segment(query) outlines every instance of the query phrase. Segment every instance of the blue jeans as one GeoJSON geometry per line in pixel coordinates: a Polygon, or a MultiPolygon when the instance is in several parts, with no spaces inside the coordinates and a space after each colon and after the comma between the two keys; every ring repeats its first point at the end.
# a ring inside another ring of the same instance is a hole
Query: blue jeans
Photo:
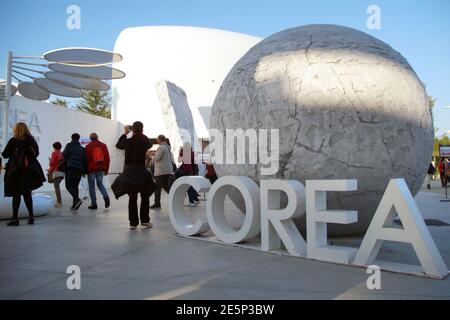
{"type": "Polygon", "coordinates": [[[109,197],[107,192],[103,184],[103,180],[104,172],[100,171],[98,172],[92,172],[88,174],[89,194],[90,192],[91,203],[93,206],[97,205],[96,196],[95,184],[97,184],[97,186],[101,193],[104,199],[109,197]]]}

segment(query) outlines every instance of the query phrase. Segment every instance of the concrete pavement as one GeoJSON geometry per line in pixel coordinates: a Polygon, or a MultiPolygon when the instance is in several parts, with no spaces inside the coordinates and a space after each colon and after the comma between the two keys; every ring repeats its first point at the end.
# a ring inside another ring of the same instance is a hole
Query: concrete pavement
{"type": "MultiPolygon", "coordinates": [[[[141,229],[133,232],[128,229],[127,200],[126,196],[118,201],[113,201],[110,210],[101,209],[95,212],[89,211],[85,203],[77,214],[71,213],[67,205],[62,209],[53,209],[50,215],[37,220],[37,225],[28,226],[24,220],[19,228],[6,227],[5,222],[0,222],[0,299],[450,299],[450,279],[436,280],[386,272],[382,272],[382,291],[369,291],[366,286],[367,275],[364,269],[280,256],[254,251],[177,237],[169,221],[167,210],[150,212],[155,228],[148,230],[141,229]],[[66,286],[66,270],[69,265],[78,265],[81,269],[82,290],[69,291],[66,286]]],[[[450,223],[450,204],[440,202],[441,195],[423,190],[416,199],[425,218],[431,218],[450,223]]],[[[417,258],[408,246],[388,242],[380,253],[386,259],[416,262],[417,258]]],[[[450,227],[429,227],[445,261],[450,267],[450,227]]],[[[336,243],[356,244],[362,240],[358,238],[334,239],[336,243]]],[[[164,194],[163,203],[167,208],[167,198],[164,194]]],[[[64,194],[65,204],[69,203],[68,196],[64,194]]]]}

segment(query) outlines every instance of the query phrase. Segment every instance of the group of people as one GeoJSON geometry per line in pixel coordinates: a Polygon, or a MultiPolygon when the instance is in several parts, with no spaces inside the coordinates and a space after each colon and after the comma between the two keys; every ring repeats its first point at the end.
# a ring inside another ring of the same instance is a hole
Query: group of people
{"type": "Polygon", "coordinates": [[[428,171],[427,186],[428,189],[431,189],[431,182],[438,171],[440,177],[441,185],[444,189],[447,185],[450,178],[450,159],[446,158],[441,158],[438,163],[437,168],[432,164],[434,163],[430,163],[428,171]]]}
{"type": "MultiPolygon", "coordinates": [[[[126,126],[124,134],[120,137],[116,147],[121,150],[125,150],[125,164],[123,172],[116,180],[113,184],[112,188],[117,198],[125,194],[129,195],[129,202],[128,206],[130,227],[134,231],[140,223],[142,227],[151,228],[152,226],[149,215],[150,209],[157,210],[161,209],[161,191],[165,190],[168,194],[175,179],[182,176],[187,176],[198,175],[198,166],[195,162],[195,156],[192,150],[187,151],[191,153],[190,161],[183,161],[183,148],[180,149],[179,160],[182,164],[177,168],[171,152],[170,141],[163,135],[159,135],[155,142],[143,134],[143,124],[140,122],[136,122],[131,126],[126,126]],[[154,203],[150,208],[150,197],[154,192],[154,203]],[[151,150],[154,142],[159,146],[156,151],[151,150]],[[137,203],[138,195],[140,195],[141,201],[139,211],[137,203]]],[[[200,203],[198,193],[192,188],[188,189],[189,206],[195,206],[200,203]]]]}
{"type": "MultiPolygon", "coordinates": [[[[7,226],[19,226],[19,209],[22,196],[29,214],[28,224],[34,224],[32,191],[41,187],[45,181],[53,183],[55,191],[56,201],[55,207],[59,208],[63,207],[60,184],[65,180],[65,186],[72,198],[71,210],[75,212],[80,208],[83,202],[79,195],[79,187],[82,177],[87,176],[91,203],[88,208],[93,211],[98,209],[96,186],[103,197],[105,208],[109,208],[111,204],[110,198],[103,182],[103,178],[108,175],[110,167],[110,155],[106,144],[102,143],[96,133],[90,134],[90,141],[84,148],[80,142],[80,134],[74,133],[71,138],[71,142],[67,144],[63,150],[61,142],[55,142],[53,146],[54,150],[50,157],[47,179],[37,158],[39,154],[39,146],[25,123],[18,122],[13,131],[13,136],[9,141],[2,154],[3,158],[8,159],[5,169],[5,197],[13,197],[13,217],[7,226]]],[[[161,191],[164,190],[169,193],[174,180],[182,176],[198,175],[198,166],[195,162],[195,155],[192,149],[187,151],[188,157],[183,155],[185,151],[181,147],[178,160],[181,164],[178,169],[173,158],[169,140],[162,134],[155,140],[149,138],[143,134],[144,125],[140,122],[136,122],[131,126],[125,126],[124,134],[119,138],[116,147],[125,152],[125,165],[122,173],[115,180],[112,186],[114,194],[117,199],[126,193],[129,197],[128,208],[130,227],[133,231],[140,225],[145,228],[152,228],[149,213],[150,209],[156,210],[161,209],[161,191]],[[150,197],[154,192],[154,203],[150,208],[150,197]],[[139,211],[137,203],[139,194],[141,199],[139,211]],[[158,146],[156,151],[151,150],[155,142],[158,146]],[[187,157],[190,161],[184,161],[187,157]]],[[[191,187],[187,193],[190,206],[196,206],[200,204],[198,192],[191,187]]],[[[213,183],[217,178],[212,165],[207,171],[207,176],[213,183]]]]}

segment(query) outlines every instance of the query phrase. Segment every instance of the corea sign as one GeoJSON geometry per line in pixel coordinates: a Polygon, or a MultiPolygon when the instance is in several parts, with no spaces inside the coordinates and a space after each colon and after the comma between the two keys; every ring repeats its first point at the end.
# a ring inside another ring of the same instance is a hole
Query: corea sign
{"type": "Polygon", "coordinates": [[[248,177],[236,176],[222,177],[212,185],[206,178],[189,176],[177,179],[171,189],[169,196],[169,214],[172,225],[179,234],[186,236],[199,236],[211,230],[218,239],[227,244],[237,244],[261,236],[261,251],[279,250],[283,244],[290,255],[328,262],[360,266],[378,265],[381,269],[404,273],[408,273],[440,279],[444,278],[449,272],[433,240],[414,199],[409,190],[404,179],[391,180],[382,199],[359,249],[348,247],[328,245],[327,224],[350,224],[358,221],[358,212],[352,211],[326,210],[326,192],[348,192],[357,190],[357,180],[322,180],[306,181],[306,189],[302,183],[292,180],[261,180],[259,186],[248,177]],[[375,260],[385,240],[411,244],[420,262],[420,266],[411,265],[375,260]],[[242,195],[245,202],[246,212],[242,226],[237,231],[227,223],[224,205],[226,196],[231,188],[236,188],[242,195]],[[194,221],[187,217],[184,206],[185,194],[190,186],[201,192],[208,192],[206,211],[198,214],[194,221]],[[307,224],[307,243],[292,220],[306,214],[307,224]],[[392,227],[396,212],[402,222],[403,228],[392,227]],[[287,196],[288,202],[286,207],[281,208],[281,192],[287,196]]]}

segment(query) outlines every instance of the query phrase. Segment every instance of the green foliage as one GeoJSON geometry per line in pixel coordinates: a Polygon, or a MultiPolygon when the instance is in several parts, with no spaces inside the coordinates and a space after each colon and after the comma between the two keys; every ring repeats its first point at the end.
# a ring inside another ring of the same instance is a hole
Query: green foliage
{"type": "Polygon", "coordinates": [[[433,109],[436,104],[436,99],[435,99],[431,96],[428,97],[430,109],[434,110],[433,109]]]}
{"type": "Polygon", "coordinates": [[[447,136],[445,136],[441,138],[435,138],[434,141],[434,152],[439,152],[439,145],[450,145],[450,138],[447,136]]]}
{"type": "Polygon", "coordinates": [[[92,90],[82,90],[83,96],[82,94],[81,101],[76,105],[76,109],[91,114],[107,118],[111,118],[111,98],[108,92],[104,92],[96,90],[90,91],[92,90]]]}
{"type": "Polygon", "coordinates": [[[51,102],[53,103],[53,104],[57,106],[68,108],[69,106],[69,101],[66,100],[61,98],[57,98],[51,102]]]}

